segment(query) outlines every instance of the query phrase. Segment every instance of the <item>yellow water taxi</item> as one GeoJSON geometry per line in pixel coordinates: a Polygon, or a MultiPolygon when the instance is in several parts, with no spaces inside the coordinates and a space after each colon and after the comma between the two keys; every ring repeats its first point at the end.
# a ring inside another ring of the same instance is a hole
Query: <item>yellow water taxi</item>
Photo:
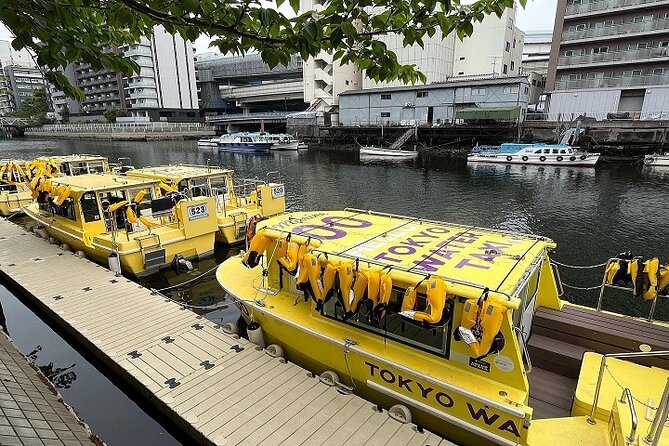
{"type": "Polygon", "coordinates": [[[357,210],[288,213],[263,221],[245,254],[226,260],[217,270],[217,281],[237,303],[257,342],[272,344],[267,351],[301,365],[344,391],[352,391],[388,409],[397,418],[411,421],[461,445],[499,444],[506,445],[582,445],[669,444],[669,434],[662,434],[669,395],[669,371],[605,357],[593,352],[584,353],[576,387],[568,391],[550,380],[531,388],[529,378],[544,371],[533,368],[527,346],[538,309],[559,313],[569,305],[560,299],[555,271],[548,257],[557,244],[542,237],[357,210]],[[568,409],[564,416],[536,416],[550,394],[567,402],[568,409]],[[257,341],[259,323],[263,338],[257,341]]]}
{"type": "Polygon", "coordinates": [[[34,177],[44,175],[51,177],[67,175],[72,176],[84,174],[110,172],[110,167],[107,158],[101,156],[76,154],[72,155],[39,157],[31,161],[19,160],[0,160],[0,216],[8,216],[22,212],[22,207],[31,203],[34,198],[28,184],[34,177]]]}
{"type": "Polygon", "coordinates": [[[243,242],[249,220],[255,216],[267,217],[281,213],[285,211],[285,187],[283,183],[277,182],[266,182],[255,179],[246,179],[236,182],[233,177],[234,171],[211,166],[193,165],[166,165],[162,166],[133,169],[126,172],[127,176],[155,179],[169,185],[190,197],[206,196],[215,198],[218,224],[217,240],[229,244],[243,242]]]}
{"type": "Polygon", "coordinates": [[[47,230],[48,234],[74,250],[79,250],[98,262],[107,263],[113,268],[117,258],[123,270],[135,276],[148,275],[171,263],[178,253],[186,259],[204,257],[213,253],[216,228],[215,199],[208,197],[188,197],[155,180],[108,174],[89,174],[69,177],[43,178],[32,184],[37,195],[36,202],[24,208],[27,215],[47,230]]]}

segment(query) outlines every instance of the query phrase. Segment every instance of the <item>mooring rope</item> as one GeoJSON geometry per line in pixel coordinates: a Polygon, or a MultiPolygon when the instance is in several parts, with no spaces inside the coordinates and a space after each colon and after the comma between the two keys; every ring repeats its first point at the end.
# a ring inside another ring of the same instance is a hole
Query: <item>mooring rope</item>
{"type": "Polygon", "coordinates": [[[553,263],[559,266],[572,269],[592,269],[601,267],[605,266],[608,262],[608,261],[598,264],[588,265],[571,265],[562,263],[557,261],[553,259],[551,259],[551,263],[553,263]]]}
{"type": "Polygon", "coordinates": [[[585,291],[598,289],[602,286],[600,285],[599,285],[588,287],[581,287],[568,284],[564,282],[561,282],[564,287],[570,288],[572,289],[585,291]]]}
{"type": "Polygon", "coordinates": [[[153,291],[160,292],[180,287],[186,285],[195,281],[210,273],[216,269],[219,265],[218,264],[213,267],[205,272],[193,278],[175,285],[159,289],[150,289],[153,291]]]}

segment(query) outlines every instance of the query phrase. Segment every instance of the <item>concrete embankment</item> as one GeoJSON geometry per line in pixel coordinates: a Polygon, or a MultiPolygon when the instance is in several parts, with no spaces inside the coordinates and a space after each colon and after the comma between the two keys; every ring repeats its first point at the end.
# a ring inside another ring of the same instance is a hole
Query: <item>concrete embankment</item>
{"type": "Polygon", "coordinates": [[[46,139],[47,138],[76,139],[110,141],[147,141],[170,140],[182,140],[199,139],[204,137],[215,136],[215,131],[168,132],[58,132],[36,131],[26,131],[24,135],[26,137],[46,139]]]}

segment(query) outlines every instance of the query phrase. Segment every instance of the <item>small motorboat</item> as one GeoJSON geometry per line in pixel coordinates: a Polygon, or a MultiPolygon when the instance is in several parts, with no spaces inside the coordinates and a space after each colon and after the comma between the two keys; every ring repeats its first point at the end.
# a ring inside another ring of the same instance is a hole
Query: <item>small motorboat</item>
{"type": "Polygon", "coordinates": [[[203,138],[199,139],[197,143],[198,147],[217,147],[218,145],[219,138],[217,137],[213,137],[215,138],[203,138]]]}
{"type": "Polygon", "coordinates": [[[600,156],[600,153],[593,153],[579,152],[569,145],[563,144],[557,144],[549,145],[541,143],[531,144],[504,143],[498,146],[476,146],[470,153],[467,158],[468,162],[480,162],[493,163],[516,164],[546,165],[592,167],[596,164],[600,156]]]}
{"type": "Polygon", "coordinates": [[[265,133],[262,132],[257,136],[260,141],[268,142],[272,143],[271,150],[295,151],[299,149],[300,141],[293,136],[289,134],[275,134],[265,133]]]}
{"type": "Polygon", "coordinates": [[[392,159],[407,159],[414,158],[418,156],[418,152],[414,150],[408,150],[394,149],[372,146],[360,146],[359,152],[361,157],[387,158],[392,159]]]}
{"type": "Polygon", "coordinates": [[[218,140],[218,147],[219,151],[250,152],[269,152],[274,143],[270,141],[265,141],[260,138],[260,133],[241,132],[223,135],[218,140]]]}
{"type": "Polygon", "coordinates": [[[669,152],[662,154],[658,154],[646,155],[644,159],[644,164],[651,166],[665,167],[669,167],[669,152]]]}

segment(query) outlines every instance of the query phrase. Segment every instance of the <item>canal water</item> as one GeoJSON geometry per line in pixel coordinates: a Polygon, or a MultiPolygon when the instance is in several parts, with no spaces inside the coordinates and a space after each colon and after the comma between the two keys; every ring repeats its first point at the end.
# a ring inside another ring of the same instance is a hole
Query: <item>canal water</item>
{"type": "MultiPolygon", "coordinates": [[[[527,166],[467,165],[466,160],[422,153],[415,161],[399,162],[360,159],[356,151],[313,150],[265,155],[218,153],[215,148],[198,148],[195,141],[141,142],[102,142],[67,140],[0,140],[0,158],[12,157],[28,159],[42,155],[78,153],[94,153],[108,156],[111,161],[128,157],[137,167],[170,163],[213,164],[235,169],[237,178],[275,178],[276,173],[286,183],[288,210],[361,208],[471,225],[518,231],[546,236],[557,242],[552,258],[570,265],[593,265],[624,251],[647,257],[659,256],[662,263],[669,261],[669,169],[658,170],[631,163],[603,163],[594,169],[527,166]]],[[[108,379],[47,325],[34,315],[11,293],[0,286],[0,296],[10,333],[25,354],[41,347],[34,355],[38,364],[47,370],[68,368],[53,375],[64,383],[60,389],[64,397],[109,445],[170,445],[179,443],[145,406],[141,400],[108,379]]],[[[216,322],[235,320],[238,315],[233,305],[229,305],[211,273],[195,281],[191,280],[215,267],[217,263],[239,251],[233,248],[218,247],[215,258],[200,261],[192,273],[179,275],[169,270],[142,282],[192,307],[216,322]]],[[[606,292],[604,308],[633,315],[647,315],[649,305],[625,293],[606,292]]],[[[581,287],[597,286],[602,280],[602,268],[589,270],[560,268],[563,283],[581,287]]],[[[589,306],[597,305],[598,290],[583,291],[566,287],[564,299],[589,306]]],[[[669,304],[661,300],[655,313],[658,318],[669,319],[669,304]]]]}

